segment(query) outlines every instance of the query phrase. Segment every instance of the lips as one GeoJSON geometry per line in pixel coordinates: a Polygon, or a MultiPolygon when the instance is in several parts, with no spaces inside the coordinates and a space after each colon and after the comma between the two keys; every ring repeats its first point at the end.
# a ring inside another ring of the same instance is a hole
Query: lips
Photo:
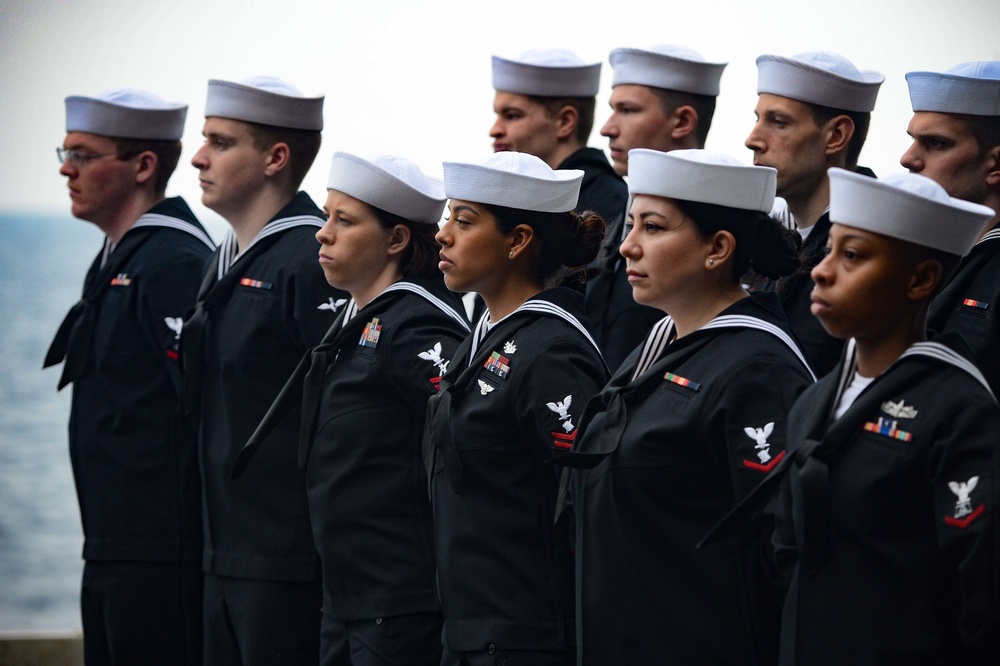
{"type": "Polygon", "coordinates": [[[440,260],[438,266],[439,270],[443,271],[454,266],[453,262],[442,252],[440,252],[439,255],[440,260]]]}
{"type": "Polygon", "coordinates": [[[631,283],[639,281],[648,277],[648,275],[632,269],[627,269],[626,273],[628,281],[631,283]]]}
{"type": "Polygon", "coordinates": [[[829,311],[831,306],[828,302],[814,293],[811,297],[810,313],[815,316],[819,317],[829,311]]]}
{"type": "Polygon", "coordinates": [[[509,144],[501,143],[496,141],[493,145],[494,152],[505,152],[511,150],[509,144]]]}

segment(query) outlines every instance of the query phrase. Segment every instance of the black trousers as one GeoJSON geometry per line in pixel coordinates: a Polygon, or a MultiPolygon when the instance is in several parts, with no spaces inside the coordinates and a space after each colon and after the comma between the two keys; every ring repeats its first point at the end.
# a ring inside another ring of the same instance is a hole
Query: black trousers
{"type": "Polygon", "coordinates": [[[175,563],[86,561],[84,568],[81,592],[81,610],[84,639],[85,663],[89,666],[129,666],[133,665],[198,666],[202,663],[202,588],[203,576],[200,562],[175,563]]]}
{"type": "Polygon", "coordinates": [[[315,666],[319,660],[321,590],[319,582],[285,582],[242,579],[205,574],[204,597],[204,662],[212,666],[315,666]]]}
{"type": "Polygon", "coordinates": [[[324,613],[322,621],[321,666],[439,666],[442,652],[441,635],[443,617],[439,611],[354,621],[340,621],[324,613]]]}

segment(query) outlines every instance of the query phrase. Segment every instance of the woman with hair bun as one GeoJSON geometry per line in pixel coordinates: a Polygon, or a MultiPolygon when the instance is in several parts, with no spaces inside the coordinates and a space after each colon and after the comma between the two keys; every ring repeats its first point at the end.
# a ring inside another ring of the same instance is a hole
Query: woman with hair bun
{"type": "Polygon", "coordinates": [[[439,247],[434,238],[445,203],[443,183],[426,177],[410,160],[384,155],[370,160],[340,151],[333,157],[324,212],[329,218],[315,236],[319,242],[319,262],[330,284],[351,294],[350,301],[325,304],[340,313],[323,342],[306,356],[248,445],[248,456],[299,394],[303,400],[298,462],[304,467],[313,534],[322,564],[323,608],[319,662],[325,666],[357,664],[436,665],[440,662],[442,618],[436,588],[432,522],[421,450],[427,402],[469,330],[461,300],[445,287],[437,265],[439,247]]]}
{"type": "Polygon", "coordinates": [[[629,152],[630,230],[621,247],[636,301],[662,310],[669,315],[656,324],[584,414],[574,450],[561,462],[576,469],[569,475],[577,526],[579,652],[582,664],[767,664],[776,662],[782,589],[772,583],[767,565],[773,520],[763,517],[750,536],[736,536],[696,549],[700,539],[767,475],[784,455],[786,416],[795,399],[815,379],[788,329],[778,298],[772,293],[747,294],[739,281],[749,268],[773,279],[794,271],[798,263],[796,237],[767,215],[773,204],[776,172],[773,168],[745,166],[727,156],[703,150],[659,151],[636,149],[629,152]]]}
{"type": "Polygon", "coordinates": [[[439,589],[444,619],[442,664],[572,664],[574,660],[574,588],[569,516],[553,521],[559,488],[553,454],[571,448],[585,403],[607,380],[607,368],[584,322],[581,295],[563,287],[548,288],[594,260],[603,238],[604,221],[594,213],[574,214],[583,171],[553,171],[536,156],[504,151],[479,164],[444,163],[444,174],[450,214],[436,238],[441,243],[440,262],[448,289],[481,294],[488,309],[458,352],[441,382],[441,391],[429,401],[425,451],[434,517],[439,589]]]}

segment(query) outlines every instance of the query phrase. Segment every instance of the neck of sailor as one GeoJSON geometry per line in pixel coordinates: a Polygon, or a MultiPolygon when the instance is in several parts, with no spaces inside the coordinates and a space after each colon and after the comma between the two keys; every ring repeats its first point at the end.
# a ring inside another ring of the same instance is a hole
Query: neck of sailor
{"type": "Polygon", "coordinates": [[[266,182],[263,187],[259,188],[254,194],[245,201],[238,211],[230,212],[225,215],[226,220],[230,225],[235,233],[239,252],[243,252],[267,223],[275,217],[294,197],[295,193],[290,191],[286,188],[277,187],[277,183],[266,182]]]}

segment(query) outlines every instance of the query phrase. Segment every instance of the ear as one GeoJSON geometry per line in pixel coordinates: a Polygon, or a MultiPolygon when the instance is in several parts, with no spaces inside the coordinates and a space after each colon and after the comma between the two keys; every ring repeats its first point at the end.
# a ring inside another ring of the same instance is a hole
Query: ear
{"type": "Polygon", "coordinates": [[[853,121],[849,116],[841,115],[833,118],[827,123],[824,129],[825,135],[825,155],[834,155],[846,151],[855,130],[855,126],[853,121]]]}
{"type": "Polygon", "coordinates": [[[916,264],[907,284],[906,295],[911,301],[919,301],[930,297],[934,292],[942,278],[943,267],[937,259],[927,259],[916,264]]]}
{"type": "Polygon", "coordinates": [[[721,230],[714,233],[708,240],[708,253],[705,258],[705,268],[710,271],[720,269],[734,254],[736,245],[734,236],[728,231],[721,230]]]}
{"type": "Polygon", "coordinates": [[[151,151],[145,151],[136,156],[136,165],[135,180],[137,184],[144,184],[153,181],[158,163],[158,159],[155,153],[151,151]]]}
{"type": "Polygon", "coordinates": [[[401,224],[396,224],[390,231],[389,236],[388,255],[393,256],[403,253],[410,243],[411,237],[411,230],[407,225],[401,224]]]}
{"type": "Polygon", "coordinates": [[[521,255],[529,246],[534,236],[534,231],[532,227],[524,224],[519,224],[507,235],[510,240],[509,251],[508,255],[510,259],[515,259],[521,255]]]}
{"type": "Polygon", "coordinates": [[[671,136],[676,142],[694,134],[698,124],[699,119],[697,111],[691,105],[683,105],[674,109],[671,115],[672,127],[671,136]]]}
{"type": "Polygon", "coordinates": [[[566,140],[574,137],[579,120],[579,112],[575,107],[568,105],[564,105],[557,113],[555,118],[557,137],[560,140],[566,140]]]}
{"type": "Polygon", "coordinates": [[[269,177],[273,177],[288,167],[290,163],[291,151],[287,143],[282,142],[278,142],[271,147],[268,151],[265,164],[265,174],[269,177]]]}

